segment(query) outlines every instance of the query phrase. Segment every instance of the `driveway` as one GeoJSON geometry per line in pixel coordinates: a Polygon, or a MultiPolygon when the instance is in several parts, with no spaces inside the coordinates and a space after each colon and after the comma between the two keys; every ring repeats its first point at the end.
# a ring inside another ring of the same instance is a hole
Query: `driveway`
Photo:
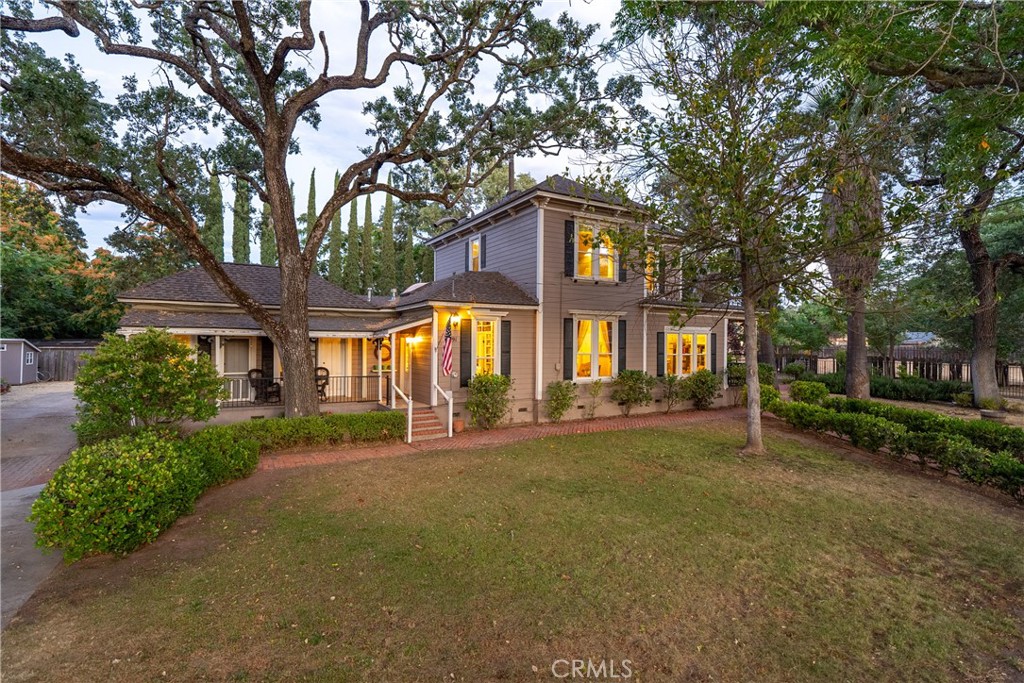
{"type": "Polygon", "coordinates": [[[25,521],[39,492],[57,467],[64,462],[77,441],[71,427],[75,419],[75,402],[72,382],[52,382],[13,387],[11,392],[0,398],[0,506],[2,513],[0,568],[0,627],[6,627],[16,612],[60,561],[58,553],[45,555],[35,547],[31,524],[25,521]]]}

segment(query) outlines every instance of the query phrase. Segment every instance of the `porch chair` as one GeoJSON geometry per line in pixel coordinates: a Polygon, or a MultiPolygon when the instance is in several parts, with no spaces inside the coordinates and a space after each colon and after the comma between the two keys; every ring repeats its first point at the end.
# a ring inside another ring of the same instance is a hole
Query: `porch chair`
{"type": "Polygon", "coordinates": [[[281,402],[281,385],[270,378],[264,377],[263,369],[255,368],[248,371],[248,377],[250,385],[255,391],[255,403],[281,402]]]}
{"type": "Polygon", "coordinates": [[[317,367],[315,370],[315,382],[320,402],[326,402],[328,399],[327,391],[330,375],[329,369],[324,367],[317,367]]]}

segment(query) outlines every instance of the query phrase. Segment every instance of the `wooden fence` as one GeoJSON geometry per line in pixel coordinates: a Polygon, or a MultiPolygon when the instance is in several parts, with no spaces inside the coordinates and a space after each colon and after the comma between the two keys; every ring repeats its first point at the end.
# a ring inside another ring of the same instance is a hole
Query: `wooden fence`
{"type": "Polygon", "coordinates": [[[38,365],[39,376],[41,381],[75,381],[78,370],[84,362],[86,357],[93,352],[98,342],[67,343],[53,342],[51,346],[44,342],[36,343],[40,350],[38,365]]]}
{"type": "MultiPolygon", "coordinates": [[[[872,370],[883,375],[893,377],[906,374],[932,380],[956,380],[971,383],[970,354],[953,350],[930,347],[897,346],[891,355],[883,355],[869,348],[868,357],[872,370]]],[[[800,351],[785,347],[776,347],[776,368],[779,372],[789,364],[796,362],[819,374],[838,372],[837,353],[845,350],[829,346],[814,352],[800,351]]],[[[996,376],[1003,396],[1010,398],[1024,398],[1024,371],[1021,362],[1002,360],[996,363],[996,376]]]]}

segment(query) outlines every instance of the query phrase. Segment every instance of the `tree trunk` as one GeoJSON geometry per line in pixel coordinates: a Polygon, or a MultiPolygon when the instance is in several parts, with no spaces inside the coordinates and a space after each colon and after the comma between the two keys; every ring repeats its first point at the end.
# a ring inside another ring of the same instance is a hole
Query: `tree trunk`
{"type": "Polygon", "coordinates": [[[294,255],[285,255],[281,261],[281,322],[284,329],[283,338],[276,340],[285,372],[283,379],[284,411],[285,417],[297,417],[319,414],[319,402],[315,384],[314,361],[309,340],[308,313],[308,276],[301,265],[301,257],[294,255]]]}
{"type": "Polygon", "coordinates": [[[761,397],[759,377],[759,369],[756,360],[758,356],[758,328],[756,304],[757,298],[748,294],[748,288],[744,287],[743,299],[747,394],[747,441],[741,452],[752,454],[765,454],[765,449],[763,443],[760,405],[761,397]]]}
{"type": "Polygon", "coordinates": [[[857,288],[850,296],[847,301],[848,314],[847,323],[847,350],[845,379],[846,385],[846,397],[866,400],[870,395],[870,374],[868,362],[866,332],[865,326],[866,308],[865,289],[857,288]]]}
{"type": "Polygon", "coordinates": [[[1000,397],[995,368],[997,356],[997,297],[995,265],[980,235],[980,222],[994,195],[994,188],[978,192],[969,207],[965,210],[959,236],[969,265],[977,306],[972,317],[973,331],[973,350],[971,362],[971,377],[975,405],[980,406],[981,401],[986,399],[998,401],[1000,397]]]}

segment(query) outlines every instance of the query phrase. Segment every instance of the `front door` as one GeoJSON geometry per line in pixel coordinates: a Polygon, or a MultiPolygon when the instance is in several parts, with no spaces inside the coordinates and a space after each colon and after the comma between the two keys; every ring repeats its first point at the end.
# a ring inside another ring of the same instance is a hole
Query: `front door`
{"type": "Polygon", "coordinates": [[[250,361],[250,340],[246,338],[229,338],[224,341],[223,349],[224,355],[224,376],[227,380],[230,393],[230,400],[250,400],[250,388],[248,380],[248,373],[250,361]]]}
{"type": "Polygon", "coordinates": [[[412,337],[409,335],[402,335],[397,338],[401,350],[399,363],[396,369],[396,381],[399,387],[406,395],[411,397],[412,385],[412,352],[413,346],[409,341],[412,337]]]}

